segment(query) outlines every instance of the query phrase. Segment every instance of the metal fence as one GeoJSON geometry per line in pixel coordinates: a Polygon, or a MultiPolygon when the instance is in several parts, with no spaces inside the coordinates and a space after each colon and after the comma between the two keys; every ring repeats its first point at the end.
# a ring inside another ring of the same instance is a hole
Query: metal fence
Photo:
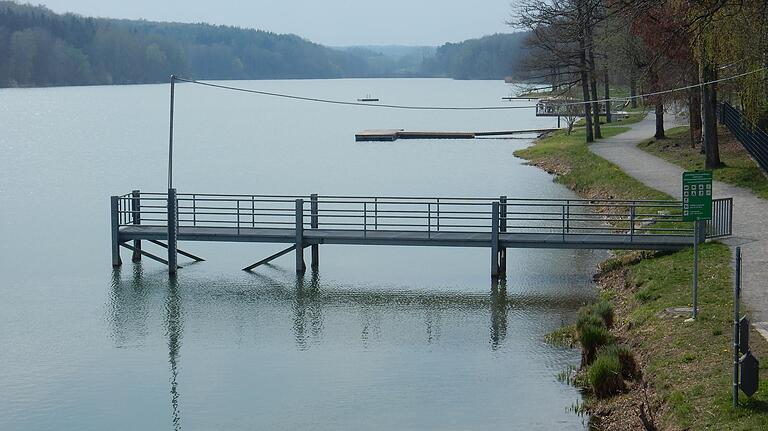
{"type": "Polygon", "coordinates": [[[728,103],[721,103],[720,110],[721,122],[727,126],[730,131],[744,147],[757,163],[764,172],[768,172],[768,134],[764,131],[747,120],[741,113],[728,103]]]}
{"type": "MultiPolygon", "coordinates": [[[[632,236],[653,235],[693,236],[692,223],[682,221],[680,201],[541,199],[426,197],[304,195],[257,195],[177,194],[178,227],[236,229],[238,234],[250,229],[294,229],[299,219],[304,229],[354,230],[366,232],[397,231],[437,233],[448,232],[491,232],[494,223],[498,223],[498,231],[509,233],[531,233],[612,235],[623,234],[632,236]]],[[[168,194],[136,192],[117,197],[119,226],[167,226],[168,194]]],[[[707,237],[717,237],[731,235],[732,199],[719,199],[713,203],[713,221],[707,224],[707,237]]]]}

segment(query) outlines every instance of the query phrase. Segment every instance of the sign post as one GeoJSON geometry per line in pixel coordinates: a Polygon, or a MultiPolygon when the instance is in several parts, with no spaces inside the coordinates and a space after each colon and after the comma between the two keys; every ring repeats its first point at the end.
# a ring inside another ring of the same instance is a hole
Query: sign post
{"type": "Polygon", "coordinates": [[[712,172],[708,171],[695,171],[693,172],[684,172],[682,178],[683,221],[694,222],[694,256],[693,279],[692,320],[697,319],[698,281],[698,253],[699,243],[705,239],[701,237],[702,226],[701,221],[712,220],[712,172]]]}

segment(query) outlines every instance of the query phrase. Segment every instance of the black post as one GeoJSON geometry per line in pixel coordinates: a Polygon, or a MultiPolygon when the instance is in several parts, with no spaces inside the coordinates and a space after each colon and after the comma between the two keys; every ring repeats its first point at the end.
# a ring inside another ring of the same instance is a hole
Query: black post
{"type": "MultiPolygon", "coordinates": [[[[500,218],[499,222],[500,226],[499,233],[503,233],[507,232],[507,196],[500,196],[500,218]]],[[[499,249],[499,269],[501,274],[506,274],[507,254],[507,249],[500,246],[499,249]]]]}
{"type": "Polygon", "coordinates": [[[491,235],[491,275],[492,279],[498,278],[499,274],[499,215],[500,207],[499,202],[492,202],[491,235]]]}
{"type": "MultiPolygon", "coordinates": [[[[140,194],[140,190],[133,190],[131,202],[132,202],[132,217],[133,225],[141,225],[141,213],[140,194]]],[[[134,240],[134,248],[132,256],[132,261],[137,262],[141,261],[141,240],[134,240]]]]}
{"type": "MultiPolygon", "coordinates": [[[[311,201],[311,205],[310,210],[311,211],[310,226],[311,229],[319,229],[318,202],[318,195],[313,193],[310,197],[311,201]]],[[[319,265],[319,245],[316,244],[311,246],[311,266],[313,269],[317,269],[319,265]]]]}
{"type": "Polygon", "coordinates": [[[734,318],[733,323],[734,327],[733,334],[734,339],[733,368],[733,407],[738,407],[739,376],[739,363],[740,337],[739,318],[741,278],[741,248],[737,246],[736,251],[735,273],[734,294],[734,318]]]}
{"type": "Polygon", "coordinates": [[[122,263],[120,256],[119,232],[120,220],[119,207],[120,209],[119,201],[120,197],[116,196],[112,196],[110,200],[111,214],[111,235],[112,267],[120,267],[122,263]]]}
{"type": "Polygon", "coordinates": [[[169,139],[168,162],[168,189],[173,188],[173,150],[174,128],[174,116],[175,94],[175,83],[176,79],[175,75],[171,75],[170,80],[170,105],[169,128],[169,139]]]}
{"type": "Polygon", "coordinates": [[[296,270],[297,274],[303,274],[306,270],[303,254],[304,247],[303,232],[303,209],[304,201],[298,198],[295,202],[295,236],[296,250],[295,248],[296,256],[296,270]]]}
{"type": "Polygon", "coordinates": [[[168,253],[168,260],[169,274],[173,276],[177,271],[177,245],[178,223],[177,196],[176,189],[171,188],[168,190],[167,213],[167,217],[168,233],[167,237],[168,253]]]}

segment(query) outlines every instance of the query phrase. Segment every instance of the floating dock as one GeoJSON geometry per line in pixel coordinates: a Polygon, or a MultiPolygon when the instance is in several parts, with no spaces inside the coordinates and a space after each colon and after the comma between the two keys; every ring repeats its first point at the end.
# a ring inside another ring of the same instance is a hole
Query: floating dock
{"type": "Polygon", "coordinates": [[[355,135],[356,141],[360,142],[371,141],[395,141],[399,139],[474,139],[478,137],[499,136],[508,136],[518,134],[538,134],[549,133],[558,130],[557,128],[545,128],[541,129],[530,129],[518,130],[496,131],[462,132],[428,131],[407,131],[403,129],[387,129],[367,130],[360,132],[355,135]]]}

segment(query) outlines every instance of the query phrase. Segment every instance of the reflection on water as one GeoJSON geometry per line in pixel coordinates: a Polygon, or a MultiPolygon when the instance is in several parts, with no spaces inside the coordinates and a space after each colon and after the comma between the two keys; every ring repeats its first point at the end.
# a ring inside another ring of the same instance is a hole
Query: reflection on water
{"type": "Polygon", "coordinates": [[[153,310],[162,309],[170,375],[171,424],[174,430],[182,430],[182,397],[180,388],[182,361],[181,353],[186,319],[203,319],[194,326],[203,327],[228,319],[269,329],[280,320],[261,312],[265,308],[277,309],[279,315],[289,311],[291,332],[290,342],[298,353],[328,344],[357,344],[360,350],[379,349],[387,337],[400,336],[384,328],[415,317],[408,330],[412,342],[427,349],[442,342],[443,325],[451,326],[469,315],[487,315],[488,321],[485,332],[486,343],[490,352],[503,352],[511,313],[518,314],[513,320],[519,325],[521,315],[549,315],[549,320],[564,322],[585,299],[582,293],[568,294],[561,291],[551,296],[527,293],[508,295],[506,277],[491,283],[487,294],[444,291],[417,291],[358,288],[323,281],[318,270],[312,270],[306,275],[296,275],[273,266],[272,276],[258,273],[249,274],[250,282],[232,288],[231,282],[210,280],[202,284],[193,279],[171,278],[158,271],[145,273],[142,262],[127,267],[114,269],[108,306],[113,340],[117,346],[142,345],[153,310]],[[336,321],[339,313],[347,317],[341,327],[334,325],[329,330],[323,321],[328,314],[336,321]],[[210,307],[224,313],[185,314],[185,309],[197,310],[210,307]],[[357,336],[352,336],[347,332],[356,327],[357,336]]]}

